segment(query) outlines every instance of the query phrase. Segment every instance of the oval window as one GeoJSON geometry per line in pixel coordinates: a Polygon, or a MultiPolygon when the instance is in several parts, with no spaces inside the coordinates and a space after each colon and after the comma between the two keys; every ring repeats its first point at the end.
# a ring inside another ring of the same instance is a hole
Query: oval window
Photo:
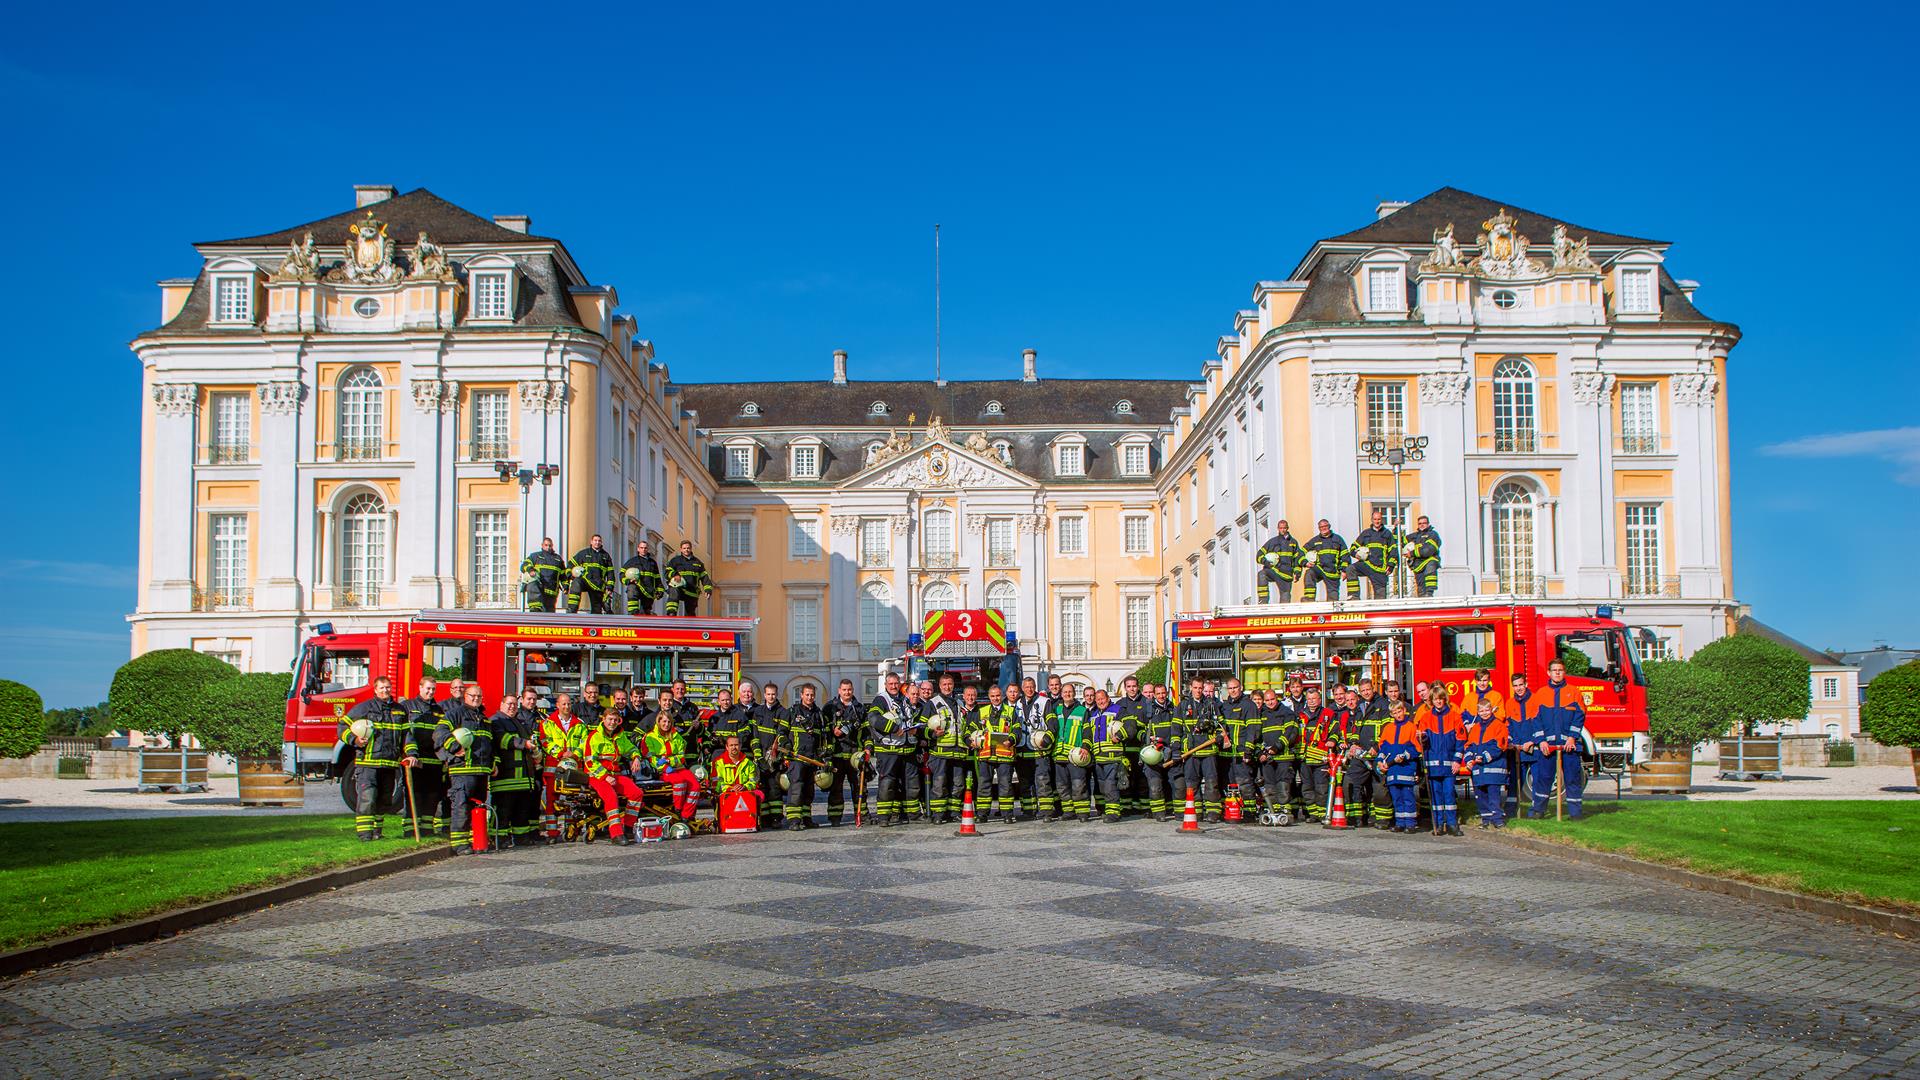
{"type": "Polygon", "coordinates": [[[1491,298],[1493,303],[1497,308],[1505,310],[1514,308],[1518,302],[1518,296],[1515,291],[1508,289],[1501,289],[1493,292],[1491,298]]]}
{"type": "Polygon", "coordinates": [[[372,318],[379,314],[381,307],[380,303],[377,299],[370,297],[363,297],[355,301],[353,308],[356,314],[364,318],[372,318]]]}

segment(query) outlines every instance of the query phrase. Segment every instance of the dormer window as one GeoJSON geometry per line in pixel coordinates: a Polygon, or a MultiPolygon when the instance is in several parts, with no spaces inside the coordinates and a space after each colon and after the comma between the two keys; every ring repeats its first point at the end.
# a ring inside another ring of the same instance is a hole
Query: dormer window
{"type": "Polygon", "coordinates": [[[1655,312],[1654,297],[1654,271],[1650,268],[1623,268],[1619,273],[1618,309],[1621,313],[1636,314],[1649,314],[1655,312]]]}
{"type": "Polygon", "coordinates": [[[1002,463],[1011,465],[1011,447],[1009,442],[1005,440],[999,440],[992,444],[993,453],[1002,463]]]}
{"type": "Polygon", "coordinates": [[[1363,256],[1358,260],[1354,274],[1358,302],[1365,317],[1379,319],[1403,318],[1408,314],[1407,273],[1410,257],[1398,249],[1379,249],[1363,256]]]}
{"type": "Polygon", "coordinates": [[[1150,447],[1149,440],[1143,437],[1130,437],[1119,443],[1120,453],[1121,475],[1128,477],[1141,478],[1149,475],[1151,467],[1150,447]]]}
{"type": "Polygon", "coordinates": [[[253,287],[250,278],[237,275],[218,276],[214,280],[214,299],[215,321],[221,323],[251,323],[253,308],[253,287]]]}
{"type": "Polygon", "coordinates": [[[865,443],[863,460],[864,466],[871,466],[885,445],[878,440],[865,443]]]}
{"type": "Polygon", "coordinates": [[[822,444],[815,440],[808,439],[795,442],[789,448],[789,478],[795,480],[819,480],[822,471],[823,451],[822,444]]]}
{"type": "Polygon", "coordinates": [[[758,403],[750,401],[743,404],[741,408],[740,415],[744,417],[757,417],[761,416],[761,409],[758,403]]]}
{"type": "Polygon", "coordinates": [[[467,263],[470,298],[470,320],[505,322],[513,318],[515,299],[516,276],[513,261],[503,256],[494,255],[476,258],[467,263]]]}
{"type": "Polygon", "coordinates": [[[1131,415],[1135,412],[1131,401],[1127,399],[1121,399],[1116,405],[1114,410],[1117,414],[1124,415],[1131,415]]]}
{"type": "Polygon", "coordinates": [[[1004,415],[1004,408],[1002,403],[996,399],[988,402],[985,408],[985,414],[993,416],[999,416],[1004,415]]]}
{"type": "Polygon", "coordinates": [[[731,481],[747,481],[753,478],[756,466],[757,445],[751,439],[739,439],[727,443],[724,448],[724,479],[731,481]]]}
{"type": "Polygon", "coordinates": [[[883,401],[875,401],[869,407],[869,416],[888,416],[889,410],[887,403],[883,401]]]}
{"type": "Polygon", "coordinates": [[[1086,443],[1084,437],[1077,435],[1063,435],[1053,445],[1052,451],[1055,473],[1058,477],[1074,478],[1083,477],[1086,473],[1086,443]]]}

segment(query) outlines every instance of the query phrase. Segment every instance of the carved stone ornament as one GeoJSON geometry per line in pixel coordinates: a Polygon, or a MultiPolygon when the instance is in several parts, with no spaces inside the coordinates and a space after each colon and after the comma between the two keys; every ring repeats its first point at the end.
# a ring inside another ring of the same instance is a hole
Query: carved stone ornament
{"type": "Polygon", "coordinates": [[[964,525],[967,531],[984,535],[992,519],[990,515],[969,513],[965,516],[964,525]]]}
{"type": "Polygon", "coordinates": [[[976,431],[969,434],[964,443],[965,447],[971,452],[984,456],[992,455],[994,451],[990,441],[984,431],[976,431]]]}
{"type": "Polygon", "coordinates": [[[1673,400],[1677,404],[1701,406],[1713,404],[1718,383],[1717,376],[1710,373],[1689,373],[1675,376],[1672,381],[1673,400]]]}
{"type": "Polygon", "coordinates": [[[1044,533],[1049,529],[1051,518],[1046,514],[1032,514],[1019,517],[1017,521],[1018,531],[1022,534],[1039,534],[1044,533]]]}
{"type": "Polygon", "coordinates": [[[950,441],[948,429],[940,416],[934,415],[929,421],[926,433],[928,442],[933,443],[942,443],[950,441]]]}
{"type": "Polygon", "coordinates": [[[1494,217],[1482,223],[1483,232],[1477,237],[1480,254],[1471,265],[1481,277],[1499,280],[1510,280],[1541,276],[1546,268],[1536,260],[1529,258],[1530,239],[1518,232],[1515,220],[1502,207],[1494,217]]]}
{"type": "Polygon", "coordinates": [[[288,380],[264,383],[259,386],[260,411],[269,415],[288,415],[296,413],[305,395],[305,387],[300,382],[288,380]]]}
{"type": "Polygon", "coordinates": [[[1616,378],[1611,374],[1602,372],[1574,372],[1571,377],[1573,398],[1577,404],[1588,405],[1598,405],[1608,401],[1616,378]]]}
{"type": "Polygon", "coordinates": [[[156,406],[157,414],[163,416],[186,416],[192,413],[197,403],[197,385],[190,383],[158,384],[152,387],[152,396],[156,406]]]}
{"type": "Polygon", "coordinates": [[[1444,228],[1436,229],[1433,233],[1433,250],[1427,259],[1420,264],[1419,270],[1462,270],[1463,255],[1455,238],[1455,226],[1450,221],[1444,228]]]}
{"type": "Polygon", "coordinates": [[[911,449],[911,438],[895,429],[890,429],[888,438],[882,445],[876,448],[867,462],[868,467],[875,466],[903,455],[911,449]]]}
{"type": "Polygon", "coordinates": [[[873,480],[874,487],[917,490],[924,489],[961,489],[979,487],[1008,487],[1013,485],[1007,478],[985,464],[965,454],[951,453],[937,446],[933,450],[914,456],[873,480]]]}
{"type": "Polygon", "coordinates": [[[1310,391],[1313,404],[1329,406],[1350,405],[1354,402],[1360,376],[1352,373],[1331,374],[1313,375],[1310,380],[1310,391]]]}
{"type": "Polygon", "coordinates": [[[387,234],[387,226],[369,211],[363,220],[351,226],[346,243],[344,261],[329,274],[330,279],[357,284],[387,284],[400,280],[401,271],[394,261],[394,242],[387,234]]]}
{"type": "Polygon", "coordinates": [[[1422,404],[1431,405],[1457,405],[1463,403],[1472,385],[1472,376],[1466,372],[1431,373],[1419,376],[1419,397],[1422,404]]]}
{"type": "Polygon", "coordinates": [[[833,515],[830,519],[830,528],[832,533],[843,535],[854,535],[858,533],[861,519],[858,515],[833,515]]]}
{"type": "Polygon", "coordinates": [[[896,535],[905,535],[909,530],[911,520],[909,516],[904,514],[890,515],[889,522],[892,533],[896,535]]]}
{"type": "Polygon", "coordinates": [[[311,282],[317,280],[319,273],[318,257],[315,251],[312,232],[308,230],[300,241],[290,243],[287,255],[278,269],[270,276],[271,281],[311,282]]]}
{"type": "Polygon", "coordinates": [[[428,238],[427,231],[419,231],[416,243],[409,251],[411,269],[407,276],[411,280],[429,280],[443,282],[452,282],[454,276],[443,249],[428,238]]]}
{"type": "Polygon", "coordinates": [[[1588,239],[1572,240],[1564,224],[1556,224],[1552,230],[1553,270],[1557,272],[1597,272],[1597,267],[1590,256],[1588,239]]]}
{"type": "Polygon", "coordinates": [[[554,412],[563,408],[567,398],[566,383],[556,380],[543,381],[523,381],[518,384],[521,405],[524,409],[554,412]]]}
{"type": "Polygon", "coordinates": [[[422,412],[444,412],[453,409],[457,398],[458,388],[458,381],[448,380],[418,379],[412,381],[411,388],[416,409],[422,412]]]}

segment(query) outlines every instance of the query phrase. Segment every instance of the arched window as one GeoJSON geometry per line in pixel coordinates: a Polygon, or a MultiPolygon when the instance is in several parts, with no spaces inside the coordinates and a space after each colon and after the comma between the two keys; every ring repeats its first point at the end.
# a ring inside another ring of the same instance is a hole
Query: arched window
{"type": "Polygon", "coordinates": [[[874,462],[876,457],[885,445],[878,440],[869,442],[864,446],[863,459],[863,466],[871,466],[874,462]]]}
{"type": "Polygon", "coordinates": [[[1018,588],[1012,581],[1001,580],[988,585],[986,592],[986,607],[1000,611],[1004,617],[1006,631],[1010,634],[1017,633],[1016,614],[1018,599],[1018,588]]]}
{"type": "Polygon", "coordinates": [[[381,589],[387,578],[388,529],[389,521],[386,506],[378,495],[363,492],[346,502],[340,516],[338,585],[336,607],[377,607],[381,600],[381,589]]]}
{"type": "Polygon", "coordinates": [[[383,382],[377,371],[368,367],[355,367],[346,372],[339,384],[337,448],[337,460],[368,460],[380,458],[384,452],[384,403],[383,382]]]}
{"type": "Polygon", "coordinates": [[[996,400],[992,400],[987,403],[985,410],[986,414],[996,416],[1004,414],[1004,407],[1001,401],[996,400]]]}
{"type": "Polygon", "coordinates": [[[994,454],[1002,463],[1010,465],[1012,460],[1010,442],[1000,439],[992,444],[994,454]]]}
{"type": "Polygon", "coordinates": [[[1498,485],[1493,494],[1494,561],[1501,592],[1524,596],[1535,595],[1538,591],[1535,575],[1536,538],[1534,497],[1530,489],[1520,483],[1509,481],[1498,485]]]}
{"type": "Polygon", "coordinates": [[[893,654],[895,641],[894,612],[890,588],[882,581],[870,581],[860,589],[858,620],[862,658],[877,659],[893,654]]]}
{"type": "Polygon", "coordinates": [[[757,417],[761,415],[761,408],[757,402],[749,401],[742,406],[740,415],[744,417],[757,417]]]}
{"type": "Polygon", "coordinates": [[[1493,420],[1496,451],[1532,452],[1536,447],[1536,389],[1534,368],[1527,360],[1517,357],[1508,357],[1498,362],[1493,369],[1493,420]]]}
{"type": "Polygon", "coordinates": [[[869,407],[869,414],[876,416],[883,416],[888,414],[889,410],[887,404],[883,401],[874,401],[869,407]]]}
{"type": "Polygon", "coordinates": [[[1115,412],[1124,415],[1129,415],[1133,413],[1133,405],[1129,399],[1122,399],[1115,405],[1115,412]]]}
{"type": "Polygon", "coordinates": [[[922,591],[922,616],[929,613],[948,610],[957,606],[958,600],[957,593],[953,585],[943,582],[934,582],[925,586],[922,591]]]}

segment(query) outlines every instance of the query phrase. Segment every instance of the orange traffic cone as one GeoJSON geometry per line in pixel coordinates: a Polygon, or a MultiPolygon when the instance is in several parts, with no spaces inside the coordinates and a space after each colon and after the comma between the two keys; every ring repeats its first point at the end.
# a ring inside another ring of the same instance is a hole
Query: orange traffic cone
{"type": "Polygon", "coordinates": [[[1186,791],[1186,797],[1182,823],[1179,831],[1186,832],[1199,832],[1200,830],[1193,789],[1189,787],[1186,791]]]}
{"type": "Polygon", "coordinates": [[[1344,802],[1343,785],[1335,784],[1333,795],[1332,810],[1324,827],[1332,829],[1344,829],[1348,828],[1344,802]]]}
{"type": "Polygon", "coordinates": [[[963,804],[959,828],[956,835],[963,837],[976,837],[980,835],[975,824],[974,799],[972,791],[969,787],[964,793],[963,804]]]}

